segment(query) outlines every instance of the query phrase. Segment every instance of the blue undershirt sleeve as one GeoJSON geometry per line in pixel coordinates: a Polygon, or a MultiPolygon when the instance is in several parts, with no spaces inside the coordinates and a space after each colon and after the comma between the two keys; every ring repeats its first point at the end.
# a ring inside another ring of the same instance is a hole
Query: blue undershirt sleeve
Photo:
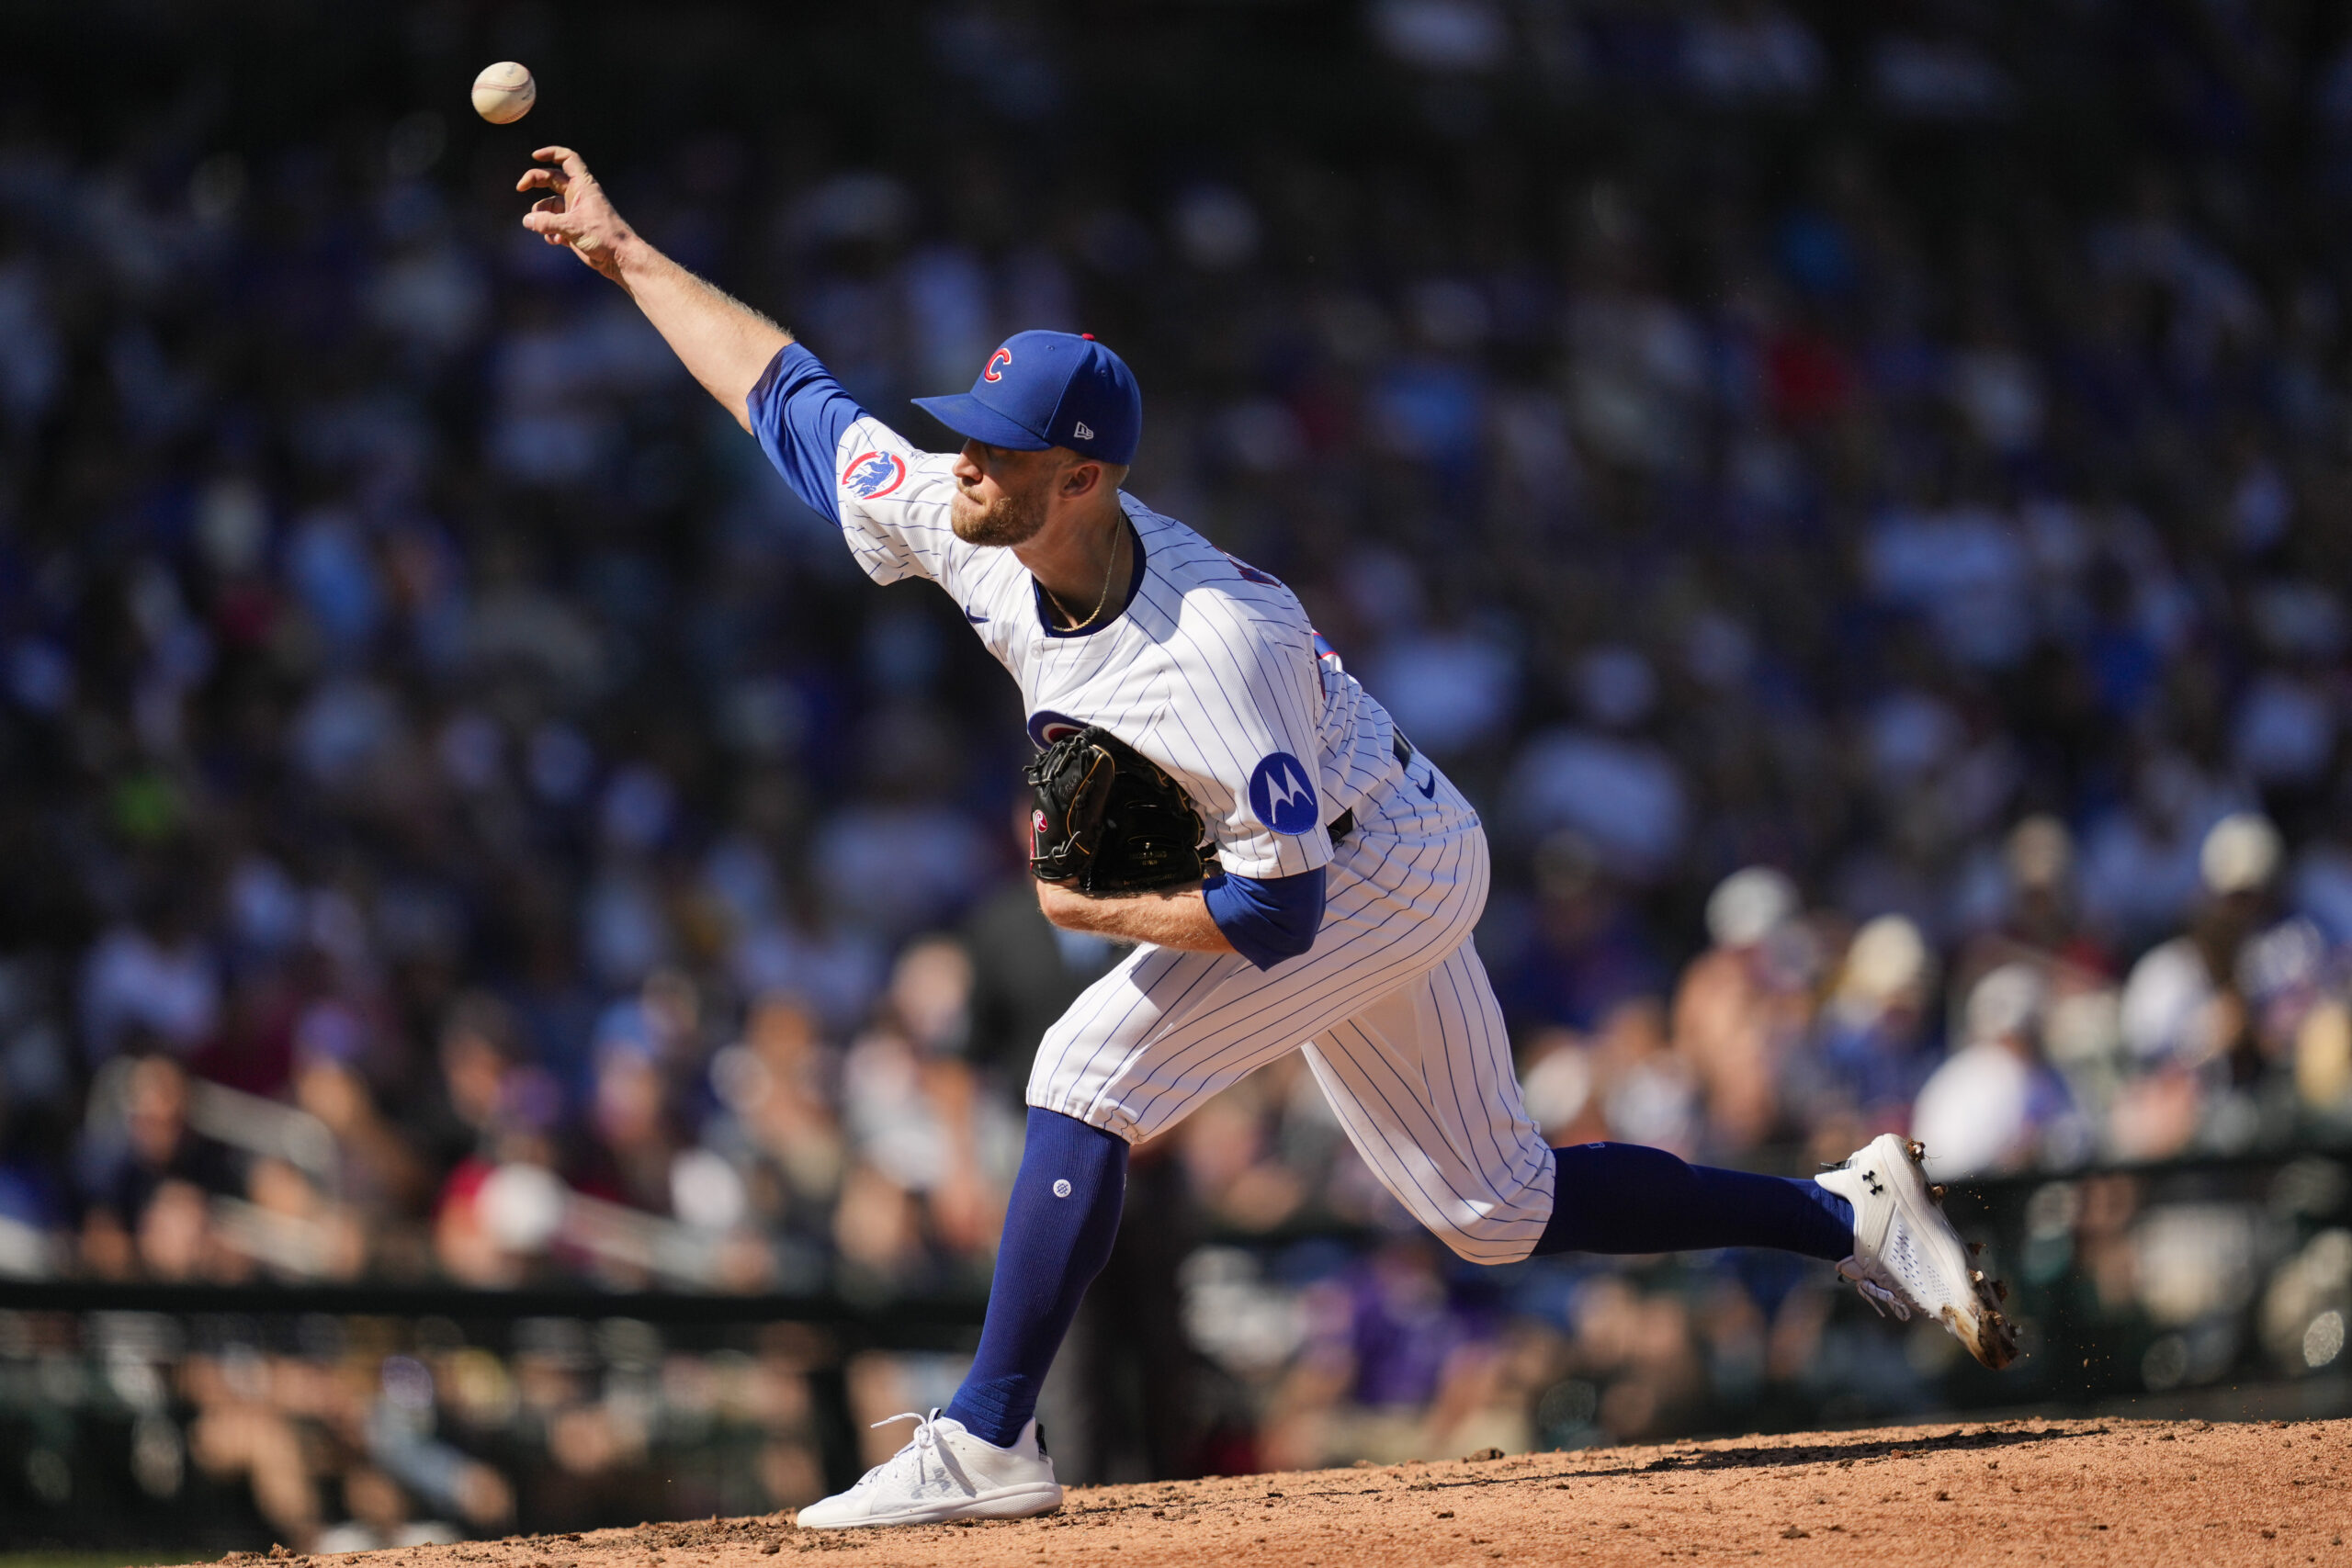
{"type": "Polygon", "coordinates": [[[842,434],[865,413],[810,351],[796,342],[780,350],[747,397],[746,410],[752,431],[775,467],[800,500],[821,515],[839,524],[837,458],[842,434]]]}
{"type": "Polygon", "coordinates": [[[1238,953],[1261,970],[1310,951],[1319,929],[1325,903],[1325,870],[1319,867],[1302,874],[1265,880],[1226,874],[1204,883],[1204,898],[1213,921],[1238,953]]]}

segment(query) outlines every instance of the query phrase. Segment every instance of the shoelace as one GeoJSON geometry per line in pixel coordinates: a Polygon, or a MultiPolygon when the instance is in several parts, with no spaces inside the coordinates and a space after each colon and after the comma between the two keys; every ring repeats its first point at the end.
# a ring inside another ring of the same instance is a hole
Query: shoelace
{"type": "MultiPolygon", "coordinates": [[[[927,1415],[910,1410],[870,1424],[870,1429],[876,1429],[903,1421],[915,1421],[916,1428],[908,1445],[894,1459],[902,1458],[911,1451],[915,1458],[917,1484],[922,1480],[925,1457],[937,1461],[942,1472],[969,1491],[975,1490],[946,1446],[941,1442],[937,1429],[941,1410],[934,1408],[927,1415]]],[[[861,1488],[873,1482],[890,1466],[886,1464],[870,1470],[856,1484],[861,1488]]]]}
{"type": "Polygon", "coordinates": [[[1840,1278],[1855,1285],[1859,1292],[1882,1318],[1892,1314],[1898,1322],[1909,1322],[1913,1310],[1907,1300],[1898,1292],[1870,1277],[1858,1258],[1850,1257],[1837,1265],[1837,1272],[1840,1278]]]}

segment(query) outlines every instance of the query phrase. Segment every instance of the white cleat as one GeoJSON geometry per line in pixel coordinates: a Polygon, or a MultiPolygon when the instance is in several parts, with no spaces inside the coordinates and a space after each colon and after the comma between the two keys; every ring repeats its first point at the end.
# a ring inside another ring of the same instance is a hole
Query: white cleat
{"type": "Polygon", "coordinates": [[[1018,1518],[1050,1512],[1059,1507],[1064,1494],[1039,1441],[1035,1418],[1026,1425],[1011,1449],[997,1448],[934,1410],[928,1416],[910,1412],[873,1424],[877,1427],[908,1419],[917,1423],[912,1439],[890,1460],[870,1470],[849,1490],[799,1509],[796,1522],[800,1529],[837,1529],[935,1523],[970,1518],[1018,1518]]]}
{"type": "Polygon", "coordinates": [[[1838,1265],[1838,1276],[1853,1283],[1876,1310],[1906,1322],[1915,1311],[1938,1318],[1984,1366],[1998,1371],[2018,1354],[2014,1329],[1999,1308],[2006,1288],[1971,1267],[1971,1252],[1939,1207],[1943,1189],[1930,1188],[1922,1172],[1923,1147],[1891,1133],[1874,1139],[1838,1168],[1815,1176],[1816,1183],[1848,1200],[1855,1213],[1854,1254],[1838,1265]]]}

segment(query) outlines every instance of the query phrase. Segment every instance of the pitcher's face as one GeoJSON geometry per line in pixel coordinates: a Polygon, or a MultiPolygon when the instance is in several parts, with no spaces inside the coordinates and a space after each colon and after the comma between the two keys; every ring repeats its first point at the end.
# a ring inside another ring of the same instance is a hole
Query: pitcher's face
{"type": "Polygon", "coordinates": [[[957,488],[951,505],[951,525],[957,536],[971,545],[1014,547],[1033,539],[1046,524],[1052,490],[1069,455],[1058,450],[1028,452],[988,446],[975,440],[967,440],[952,470],[957,488]]]}

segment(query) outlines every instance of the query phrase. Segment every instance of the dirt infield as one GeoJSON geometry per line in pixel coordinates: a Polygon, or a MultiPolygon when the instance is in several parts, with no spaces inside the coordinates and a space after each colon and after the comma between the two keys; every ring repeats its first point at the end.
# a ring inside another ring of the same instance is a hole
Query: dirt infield
{"type": "Polygon", "coordinates": [[[1037,1568],[1041,1564],[1283,1565],[1627,1562],[1693,1558],[1881,1565],[2005,1563],[2352,1563],[2352,1421],[2232,1424],[2031,1420],[1796,1435],[1072,1491],[1057,1517],[1014,1522],[875,1531],[798,1531],[785,1515],[358,1554],[352,1560],[391,1568],[753,1568],[788,1552],[854,1551],[856,1568],[1037,1568]]]}

